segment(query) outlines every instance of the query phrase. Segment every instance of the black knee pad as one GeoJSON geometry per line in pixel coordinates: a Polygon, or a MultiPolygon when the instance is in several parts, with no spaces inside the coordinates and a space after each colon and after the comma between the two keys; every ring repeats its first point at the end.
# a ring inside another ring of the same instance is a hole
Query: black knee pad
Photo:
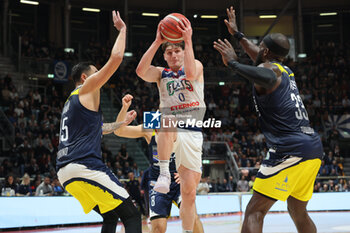
{"type": "Polygon", "coordinates": [[[130,197],[129,198],[125,200],[122,204],[115,209],[124,225],[126,233],[142,233],[141,215],[140,213],[134,205],[130,197]]]}
{"type": "Polygon", "coordinates": [[[103,214],[102,215],[99,209],[98,205],[97,205],[92,209],[101,215],[103,219],[103,223],[116,224],[117,224],[118,220],[119,217],[117,213],[114,209],[103,214]]]}
{"type": "Polygon", "coordinates": [[[117,212],[113,210],[108,212],[107,212],[103,214],[101,214],[103,218],[103,223],[113,224],[117,224],[118,220],[118,216],[119,217],[117,213],[115,213],[117,212]]]}
{"type": "Polygon", "coordinates": [[[99,206],[95,206],[94,210],[98,213],[103,217],[103,222],[101,230],[101,233],[114,233],[116,232],[116,228],[118,221],[118,216],[116,211],[115,210],[115,209],[110,211],[103,214],[102,215],[98,207],[99,206]]]}

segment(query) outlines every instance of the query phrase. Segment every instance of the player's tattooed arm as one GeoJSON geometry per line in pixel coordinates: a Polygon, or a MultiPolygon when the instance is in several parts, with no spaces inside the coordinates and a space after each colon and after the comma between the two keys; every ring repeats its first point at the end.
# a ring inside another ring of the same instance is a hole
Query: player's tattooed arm
{"type": "Polygon", "coordinates": [[[123,122],[119,122],[107,123],[103,123],[102,128],[102,133],[105,134],[109,134],[113,132],[123,126],[124,126],[124,120],[123,122]]]}
{"type": "Polygon", "coordinates": [[[125,117],[123,121],[118,121],[111,123],[104,123],[102,126],[102,132],[103,134],[107,134],[111,133],[120,128],[128,125],[136,118],[137,114],[135,110],[130,110],[132,111],[127,112],[125,117]]]}

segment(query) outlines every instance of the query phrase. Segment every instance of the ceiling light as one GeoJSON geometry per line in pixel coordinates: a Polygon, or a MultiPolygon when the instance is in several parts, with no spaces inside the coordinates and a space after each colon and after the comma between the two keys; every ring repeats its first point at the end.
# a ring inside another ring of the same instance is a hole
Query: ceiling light
{"type": "Polygon", "coordinates": [[[317,27],[321,28],[328,27],[333,27],[333,24],[319,24],[321,25],[317,25],[317,27]]]}
{"type": "Polygon", "coordinates": [[[20,0],[20,3],[34,5],[39,5],[39,2],[35,1],[25,0],[20,0]]]}
{"type": "Polygon", "coordinates": [[[94,12],[100,12],[100,9],[94,8],[82,8],[83,11],[94,12]]]}
{"type": "Polygon", "coordinates": [[[259,18],[263,19],[276,18],[277,18],[277,15],[259,15],[259,18]]]}
{"type": "Polygon", "coordinates": [[[126,57],[132,57],[133,55],[133,53],[131,52],[125,52],[124,55],[126,57]]]}
{"type": "Polygon", "coordinates": [[[144,12],[143,14],[142,12],[142,16],[147,16],[154,17],[158,17],[159,15],[159,13],[148,13],[144,12]]]}
{"type": "Polygon", "coordinates": [[[318,15],[323,16],[332,16],[337,15],[337,12],[324,12],[326,13],[321,13],[318,15]]]}
{"type": "Polygon", "coordinates": [[[218,18],[218,15],[202,15],[199,17],[206,19],[214,19],[218,18]]]}

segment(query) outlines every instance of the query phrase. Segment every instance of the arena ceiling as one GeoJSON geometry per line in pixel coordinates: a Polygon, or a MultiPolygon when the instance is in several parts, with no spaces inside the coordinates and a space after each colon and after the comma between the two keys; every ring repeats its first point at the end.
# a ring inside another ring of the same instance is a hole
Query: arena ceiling
{"type": "MultiPolygon", "coordinates": [[[[96,1],[88,0],[69,0],[73,6],[85,6],[98,7],[103,9],[120,8],[124,8],[126,1],[128,6],[129,10],[134,12],[148,10],[158,11],[163,10],[170,11],[180,11],[184,5],[187,13],[204,12],[214,12],[218,13],[221,12],[225,13],[224,9],[230,5],[239,6],[240,0],[120,0],[100,0],[96,1]]],[[[350,0],[301,0],[303,11],[308,12],[314,12],[322,10],[327,10],[350,11],[350,0]]],[[[258,13],[262,11],[272,11],[277,12],[283,8],[290,0],[245,0],[241,0],[245,12],[258,13]]],[[[298,0],[293,0],[290,10],[297,9],[297,4],[298,0]]]]}

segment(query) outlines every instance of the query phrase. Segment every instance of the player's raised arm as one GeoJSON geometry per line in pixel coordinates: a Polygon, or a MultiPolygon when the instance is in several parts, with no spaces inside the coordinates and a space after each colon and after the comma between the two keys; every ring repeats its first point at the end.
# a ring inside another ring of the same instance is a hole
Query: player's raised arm
{"type": "MultiPolygon", "coordinates": [[[[148,143],[150,142],[152,135],[152,131],[146,130],[142,128],[142,125],[138,125],[136,126],[129,126],[121,127],[117,128],[114,132],[114,134],[120,137],[131,138],[137,138],[144,137],[148,143]]],[[[124,122],[126,117],[127,117],[127,112],[132,102],[133,96],[129,94],[128,94],[123,97],[122,102],[123,105],[117,117],[116,122],[116,123],[123,122],[124,122]]]]}
{"type": "Polygon", "coordinates": [[[136,69],[136,72],[138,76],[142,79],[147,82],[158,82],[161,76],[161,74],[162,68],[151,65],[151,63],[158,49],[164,41],[160,33],[160,29],[161,21],[158,25],[156,37],[155,41],[154,41],[146,52],[142,57],[136,69]]]}
{"type": "Polygon", "coordinates": [[[238,28],[236,22],[236,17],[234,9],[232,5],[229,10],[227,7],[227,11],[228,21],[226,18],[224,21],[227,27],[230,34],[234,36],[237,39],[244,50],[255,63],[259,50],[258,46],[246,38],[242,32],[238,31],[238,28]]]}
{"type": "Polygon", "coordinates": [[[113,47],[111,53],[110,57],[106,64],[97,72],[92,75],[88,78],[85,81],[79,92],[80,95],[95,91],[101,88],[109,79],[117,69],[121,63],[123,59],[125,49],[126,37],[126,26],[121,18],[118,10],[117,13],[114,11],[112,11],[114,27],[120,32],[113,47]]]}
{"type": "Polygon", "coordinates": [[[247,65],[241,64],[236,61],[237,57],[231,44],[225,39],[225,41],[219,40],[216,42],[214,42],[214,48],[219,51],[222,56],[222,59],[225,65],[230,67],[240,75],[248,80],[252,82],[257,86],[263,88],[267,90],[274,90],[280,83],[281,76],[281,72],[277,69],[275,69],[275,65],[263,63],[258,67],[247,65]]]}
{"type": "Polygon", "coordinates": [[[192,42],[192,29],[190,21],[186,18],[183,18],[183,21],[179,21],[179,25],[177,25],[178,30],[180,30],[184,39],[185,46],[184,53],[184,65],[186,77],[186,79],[191,80],[196,80],[202,77],[203,77],[203,66],[200,61],[196,60],[194,54],[192,42]]]}

